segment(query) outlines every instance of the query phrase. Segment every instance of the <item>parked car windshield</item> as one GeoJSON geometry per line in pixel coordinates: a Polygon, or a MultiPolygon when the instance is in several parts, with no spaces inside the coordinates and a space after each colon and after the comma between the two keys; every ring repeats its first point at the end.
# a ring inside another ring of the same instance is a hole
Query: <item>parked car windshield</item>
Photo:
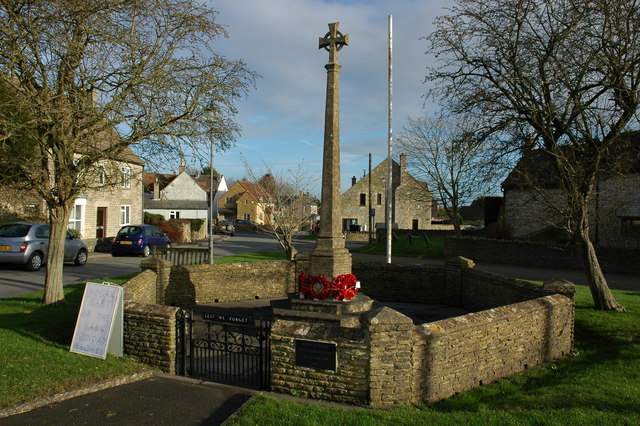
{"type": "Polygon", "coordinates": [[[142,232],[142,228],[137,226],[127,226],[120,229],[117,235],[120,236],[125,236],[140,235],[142,232]]]}
{"type": "Polygon", "coordinates": [[[0,237],[25,237],[28,233],[32,225],[20,224],[5,224],[0,227],[0,237]]]}

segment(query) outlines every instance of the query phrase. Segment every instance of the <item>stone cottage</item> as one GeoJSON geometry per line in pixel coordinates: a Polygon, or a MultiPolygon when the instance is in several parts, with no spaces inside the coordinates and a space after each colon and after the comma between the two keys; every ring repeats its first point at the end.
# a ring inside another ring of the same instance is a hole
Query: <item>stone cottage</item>
{"type": "MultiPolygon", "coordinates": [[[[373,218],[372,223],[379,227],[384,227],[386,198],[387,198],[386,183],[388,171],[387,160],[385,159],[360,180],[356,180],[355,175],[352,179],[352,186],[341,195],[342,227],[345,232],[354,230],[369,231],[369,223],[370,205],[373,218]],[[371,192],[369,192],[369,183],[371,179],[371,192]]],[[[399,163],[392,159],[392,190],[393,194],[392,211],[393,228],[414,230],[427,229],[431,223],[433,198],[425,183],[420,182],[408,173],[406,169],[406,154],[401,154],[399,163]]]]}
{"type": "MultiPolygon", "coordinates": [[[[559,184],[558,173],[554,166],[549,153],[541,149],[531,151],[521,158],[514,169],[502,184],[504,195],[504,220],[514,238],[527,238],[558,226],[562,220],[557,212],[547,200],[552,200],[553,204],[561,205],[564,197],[559,184]],[[540,190],[532,189],[531,182],[540,190]]],[[[631,141],[630,160],[623,173],[604,179],[597,183],[590,207],[590,229],[592,241],[602,247],[633,249],[640,249],[640,132],[631,132],[626,135],[624,141],[631,141]]]]}

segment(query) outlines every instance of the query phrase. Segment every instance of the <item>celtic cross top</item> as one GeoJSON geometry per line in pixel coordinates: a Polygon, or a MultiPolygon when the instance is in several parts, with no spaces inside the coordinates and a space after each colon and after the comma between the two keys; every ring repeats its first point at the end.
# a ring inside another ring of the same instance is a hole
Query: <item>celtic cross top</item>
{"type": "Polygon", "coordinates": [[[348,45],[349,38],[348,35],[344,35],[338,31],[339,22],[334,23],[328,23],[330,31],[323,37],[319,38],[319,48],[323,48],[329,52],[329,63],[337,63],[337,53],[343,46],[348,45]]]}

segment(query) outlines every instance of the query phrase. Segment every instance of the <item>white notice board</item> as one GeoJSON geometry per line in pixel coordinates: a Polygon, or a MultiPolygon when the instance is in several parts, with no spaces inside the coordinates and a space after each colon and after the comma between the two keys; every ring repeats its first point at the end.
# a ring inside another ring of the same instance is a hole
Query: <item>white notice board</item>
{"type": "Polygon", "coordinates": [[[122,356],[123,300],[123,287],[106,283],[95,283],[87,282],[72,341],[70,351],[81,354],[105,359],[108,351],[117,356],[122,356]]]}

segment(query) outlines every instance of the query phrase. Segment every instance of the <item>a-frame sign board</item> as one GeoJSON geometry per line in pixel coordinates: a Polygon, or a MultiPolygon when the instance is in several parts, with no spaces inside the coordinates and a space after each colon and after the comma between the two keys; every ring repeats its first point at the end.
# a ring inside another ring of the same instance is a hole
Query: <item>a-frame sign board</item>
{"type": "Polygon", "coordinates": [[[123,287],[106,283],[97,283],[87,282],[70,349],[71,352],[105,359],[108,352],[116,356],[123,356],[123,287]]]}

